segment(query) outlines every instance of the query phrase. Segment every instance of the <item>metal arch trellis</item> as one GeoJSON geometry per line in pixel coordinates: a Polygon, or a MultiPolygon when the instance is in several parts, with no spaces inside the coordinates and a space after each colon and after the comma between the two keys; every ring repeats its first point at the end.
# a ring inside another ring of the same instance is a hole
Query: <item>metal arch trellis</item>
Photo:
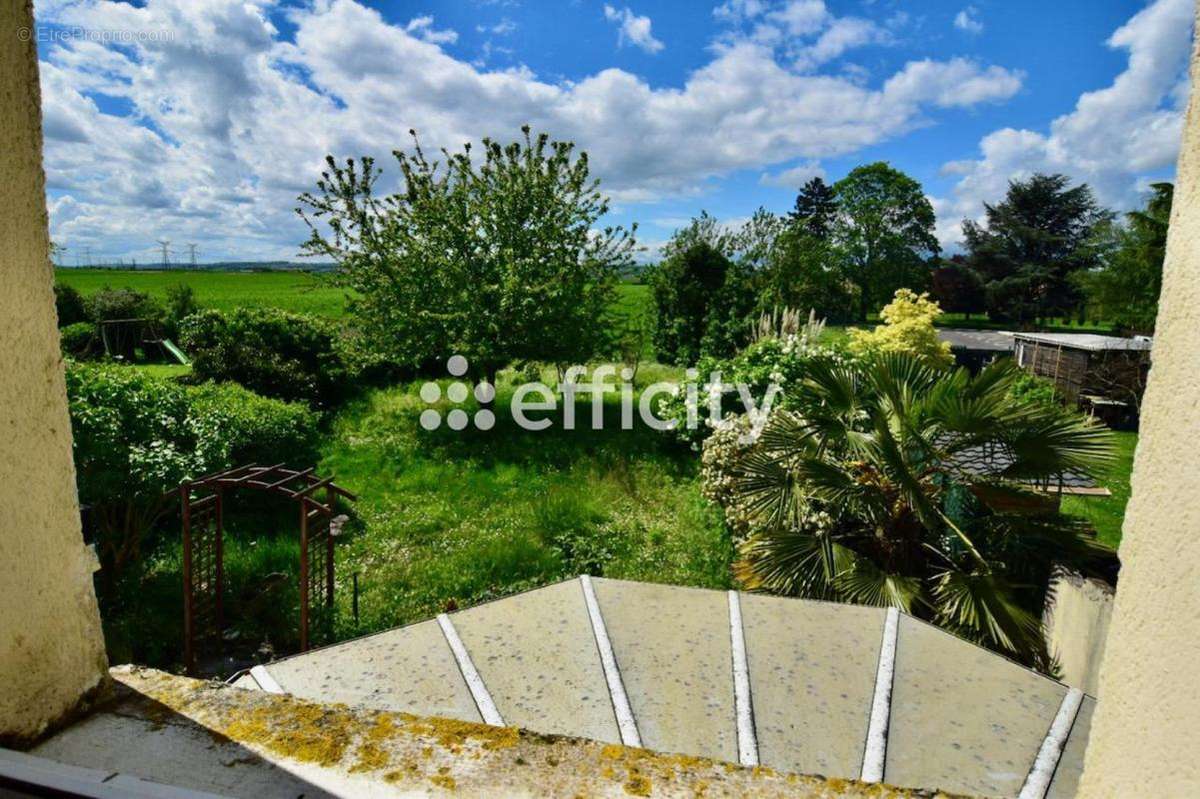
{"type": "Polygon", "coordinates": [[[281,464],[262,466],[251,464],[226,470],[183,482],[179,487],[183,532],[183,561],[185,661],[189,673],[195,672],[197,646],[219,637],[224,626],[223,515],[225,490],[246,488],[268,491],[296,501],[299,509],[300,547],[300,641],[302,652],[308,649],[312,599],[321,597],[326,608],[333,605],[335,577],[333,513],[338,496],[355,501],[355,495],[334,483],[332,478],[321,478],[314,474],[315,469],[293,470],[281,464]]]}

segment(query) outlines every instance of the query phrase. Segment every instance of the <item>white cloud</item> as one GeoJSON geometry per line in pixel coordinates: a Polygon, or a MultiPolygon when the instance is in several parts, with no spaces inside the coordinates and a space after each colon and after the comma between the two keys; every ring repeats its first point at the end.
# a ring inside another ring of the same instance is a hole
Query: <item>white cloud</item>
{"type": "Polygon", "coordinates": [[[794,167],[775,173],[764,173],[760,175],[759,184],[796,189],[814,177],[825,177],[825,172],[818,161],[813,160],[804,162],[794,167]]]}
{"type": "MultiPolygon", "coordinates": [[[[43,51],[42,80],[52,222],[55,239],[128,255],[144,250],[156,238],[201,242],[202,257],[288,257],[306,234],[293,210],[297,194],[313,188],[326,156],[374,155],[387,170],[392,149],[411,146],[406,131],[415,127],[427,148],[452,147],[487,136],[510,141],[524,123],[586,149],[604,189],[622,204],[695,196],[736,170],[770,171],[784,165],[849,154],[927,124],[930,109],[1004,99],[1020,87],[1019,74],[962,60],[913,62],[875,88],[847,75],[798,74],[774,48],[745,38],[716,45],[711,59],[677,87],[656,87],[626,70],[606,69],[572,82],[543,80],[525,68],[487,70],[454,57],[423,35],[434,23],[390,25],[378,12],[350,0],[321,0],[287,11],[295,38],[285,42],[270,21],[268,0],[150,0],[142,7],[101,0],[82,0],[63,10],[58,20],[102,29],[171,30],[170,40],[117,48],[75,40],[43,51]],[[87,92],[101,92],[133,106],[130,115],[104,114],[87,92]]],[[[386,189],[397,177],[389,169],[386,189]]]]}
{"type": "Polygon", "coordinates": [[[813,45],[801,49],[797,56],[797,67],[804,69],[811,69],[839,57],[848,50],[871,44],[889,44],[892,40],[892,33],[870,20],[856,17],[843,17],[832,21],[813,45]]]}
{"type": "Polygon", "coordinates": [[[482,25],[476,25],[476,32],[502,36],[513,33],[518,27],[516,23],[510,19],[504,18],[499,23],[490,26],[482,25]]]}
{"type": "Polygon", "coordinates": [[[450,30],[437,30],[433,28],[434,17],[426,15],[412,19],[405,28],[406,32],[418,37],[424,41],[436,44],[454,44],[458,38],[457,32],[450,30]]]}
{"type": "Polygon", "coordinates": [[[603,7],[606,20],[619,24],[619,35],[618,40],[621,45],[629,43],[651,54],[659,52],[664,48],[664,44],[653,36],[651,31],[652,23],[648,16],[638,16],[627,7],[619,10],[607,4],[603,7]]]}
{"type": "Polygon", "coordinates": [[[967,6],[956,14],[953,23],[955,28],[971,34],[978,34],[982,32],[984,28],[983,22],[978,19],[978,9],[973,6],[967,6]]]}
{"type": "Polygon", "coordinates": [[[1057,172],[1091,184],[1101,201],[1115,208],[1129,208],[1138,202],[1146,175],[1170,169],[1178,156],[1187,91],[1187,66],[1191,48],[1194,8],[1192,0],[1157,0],[1133,16],[1108,39],[1107,46],[1128,52],[1127,66],[1108,87],[1081,94],[1073,111],[1052,121],[1047,132],[1006,128],[994,131],[979,141],[980,158],[952,161],[943,166],[943,173],[961,176],[950,197],[937,199],[935,206],[939,216],[939,236],[945,245],[960,241],[962,218],[982,219],[984,202],[994,202],[1003,196],[1011,179],[1022,179],[1036,172],[1057,172]]]}

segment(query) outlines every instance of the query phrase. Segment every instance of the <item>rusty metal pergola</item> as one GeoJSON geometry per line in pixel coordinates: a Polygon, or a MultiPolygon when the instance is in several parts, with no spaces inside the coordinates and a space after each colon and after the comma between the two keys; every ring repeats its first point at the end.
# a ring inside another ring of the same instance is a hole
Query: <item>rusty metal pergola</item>
{"type": "Polygon", "coordinates": [[[332,477],[321,478],[315,474],[315,467],[302,470],[290,469],[281,463],[269,466],[244,465],[185,481],[179,487],[183,533],[183,558],[185,663],[189,673],[195,672],[197,644],[214,636],[219,637],[224,625],[223,513],[225,491],[240,489],[252,489],[269,492],[297,502],[299,509],[300,543],[300,642],[302,652],[309,648],[310,607],[314,597],[323,597],[325,607],[331,607],[334,599],[334,532],[332,525],[336,501],[339,496],[355,502],[355,495],[334,483],[332,477]]]}

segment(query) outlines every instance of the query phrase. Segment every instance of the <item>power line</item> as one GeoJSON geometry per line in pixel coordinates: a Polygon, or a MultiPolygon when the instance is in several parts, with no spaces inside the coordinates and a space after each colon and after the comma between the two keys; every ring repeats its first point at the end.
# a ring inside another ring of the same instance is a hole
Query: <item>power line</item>
{"type": "Polygon", "coordinates": [[[170,262],[169,258],[170,252],[170,240],[155,240],[161,248],[162,258],[162,263],[164,268],[169,266],[170,262]]]}
{"type": "Polygon", "coordinates": [[[193,243],[189,243],[186,245],[189,251],[190,266],[195,267],[197,263],[196,258],[197,248],[197,244],[193,243]]]}

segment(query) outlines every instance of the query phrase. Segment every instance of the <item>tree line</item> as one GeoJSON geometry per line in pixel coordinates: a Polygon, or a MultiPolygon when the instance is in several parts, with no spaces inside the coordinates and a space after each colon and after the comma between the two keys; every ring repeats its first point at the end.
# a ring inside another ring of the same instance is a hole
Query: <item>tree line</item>
{"type": "Polygon", "coordinates": [[[986,314],[991,321],[1027,328],[1057,320],[1104,322],[1125,333],[1153,332],[1172,195],[1171,183],[1153,183],[1147,206],[1122,218],[1100,205],[1088,184],[1074,185],[1063,175],[1038,174],[1011,182],[1004,199],[985,206],[984,221],[963,220],[964,252],[945,257],[934,234],[935,214],[918,181],[881,161],[858,167],[831,186],[817,176],[800,188],[793,210],[783,217],[760,208],[743,227],[731,231],[703,212],[675,234],[664,248],[662,261],[648,272],[658,312],[654,346],[661,360],[692,364],[702,355],[725,358],[745,344],[753,320],[778,308],[811,309],[833,323],[863,322],[901,288],[930,293],[947,313],[986,314]]]}

